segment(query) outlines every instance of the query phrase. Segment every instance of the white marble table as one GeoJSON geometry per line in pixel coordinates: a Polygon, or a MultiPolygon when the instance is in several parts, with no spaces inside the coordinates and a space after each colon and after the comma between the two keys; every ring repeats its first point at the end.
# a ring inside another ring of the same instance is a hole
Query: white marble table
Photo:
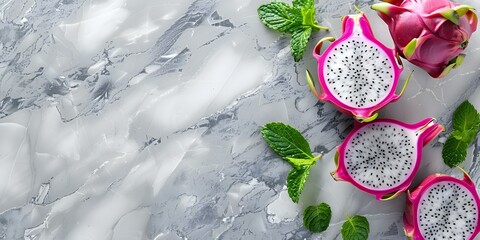
{"type": "MultiPolygon", "coordinates": [[[[334,182],[328,173],[333,169],[333,150],[351,129],[352,120],[329,105],[318,102],[305,84],[305,69],[315,70],[316,63],[308,52],[304,61],[295,64],[289,52],[289,38],[268,29],[258,19],[256,9],[264,0],[0,0],[0,239],[276,239],[340,239],[339,230],[346,214],[367,216],[371,225],[371,239],[404,239],[401,220],[405,196],[386,202],[379,202],[348,184],[334,182]],[[295,126],[307,137],[316,153],[324,152],[325,156],[313,169],[299,204],[292,203],[286,192],[285,181],[289,166],[269,149],[259,134],[259,127],[270,121],[281,121],[295,126]],[[323,201],[332,205],[333,215],[329,229],[324,234],[311,234],[303,226],[301,213],[305,207],[323,201]]],[[[416,70],[409,87],[401,100],[384,108],[379,115],[414,123],[426,117],[435,117],[450,129],[452,110],[467,98],[480,110],[480,33],[476,32],[472,37],[464,64],[443,79],[431,79],[421,70],[406,63],[405,75],[412,69],[416,70]]],[[[315,41],[327,35],[339,36],[340,15],[354,13],[353,2],[365,10],[379,39],[392,46],[386,27],[368,7],[373,1],[322,0],[316,2],[318,19],[333,31],[315,33],[306,51],[311,52],[315,41]]],[[[442,162],[441,151],[443,135],[424,149],[423,163],[414,184],[433,172],[452,173],[442,162]]],[[[463,166],[480,186],[480,143],[477,137],[463,166]]],[[[477,0],[461,0],[465,3],[480,7],[477,0]]]]}

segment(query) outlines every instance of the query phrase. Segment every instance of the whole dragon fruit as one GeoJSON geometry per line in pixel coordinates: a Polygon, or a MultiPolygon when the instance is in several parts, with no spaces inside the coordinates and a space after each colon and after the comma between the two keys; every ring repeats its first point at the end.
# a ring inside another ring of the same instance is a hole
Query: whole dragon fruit
{"type": "Polygon", "coordinates": [[[412,192],[407,192],[407,207],[404,214],[404,224],[405,232],[407,236],[416,240],[431,239],[468,240],[473,240],[480,231],[480,199],[475,186],[468,174],[464,172],[464,179],[458,179],[454,177],[442,174],[438,174],[432,175],[427,178],[412,192]]]}
{"type": "Polygon", "coordinates": [[[403,67],[399,58],[395,56],[395,50],[387,48],[375,38],[365,14],[361,13],[345,16],[342,22],[342,36],[336,40],[331,37],[322,38],[315,48],[313,54],[318,62],[318,71],[319,81],[322,92],[317,94],[312,76],[307,70],[307,81],[314,94],[322,101],[333,103],[340,111],[354,116],[358,121],[367,122],[374,120],[378,115],[377,111],[389,103],[398,100],[402,94],[408,82],[408,77],[400,94],[395,93],[403,67]],[[334,42],[320,55],[323,42],[328,40],[334,42]]]}
{"type": "Polygon", "coordinates": [[[428,118],[414,124],[407,124],[399,121],[388,119],[378,120],[368,123],[361,123],[355,122],[355,127],[337,149],[335,160],[337,167],[331,174],[335,180],[340,180],[349,182],[361,190],[375,195],[377,200],[388,200],[393,198],[407,189],[410,185],[420,165],[422,151],[422,147],[428,143],[445,129],[442,125],[435,123],[435,119],[428,118]]]}
{"type": "Polygon", "coordinates": [[[466,56],[461,53],[467,46],[472,33],[476,31],[478,19],[471,6],[454,3],[448,0],[384,0],[384,2],[372,5],[371,8],[377,11],[379,15],[388,26],[395,45],[396,51],[407,60],[423,69],[431,76],[435,78],[444,77],[453,68],[460,66],[466,56]]]}

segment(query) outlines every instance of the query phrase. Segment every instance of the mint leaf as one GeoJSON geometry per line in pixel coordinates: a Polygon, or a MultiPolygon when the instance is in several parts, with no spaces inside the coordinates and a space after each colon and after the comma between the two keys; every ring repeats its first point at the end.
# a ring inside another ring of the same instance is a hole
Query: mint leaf
{"type": "Polygon", "coordinates": [[[298,8],[314,8],[314,0],[293,0],[292,5],[293,3],[293,7],[298,8]]]}
{"type": "Polygon", "coordinates": [[[272,149],[274,151],[280,156],[288,161],[287,158],[300,159],[312,159],[313,157],[309,144],[299,131],[288,125],[282,123],[276,122],[271,122],[273,123],[268,123],[261,128],[261,132],[265,140],[272,149]]]}
{"type": "Polygon", "coordinates": [[[454,130],[451,134],[451,136],[458,140],[462,140],[464,134],[463,133],[463,132],[456,130],[454,130]]]}
{"type": "Polygon", "coordinates": [[[451,167],[455,167],[465,161],[467,153],[468,146],[473,142],[479,130],[480,124],[480,115],[473,105],[469,101],[465,101],[461,104],[460,104],[453,114],[453,119],[452,119],[454,131],[450,135],[446,141],[443,147],[442,152],[442,156],[444,160],[445,164],[451,167]]]}
{"type": "Polygon", "coordinates": [[[293,0],[293,7],[283,2],[273,2],[261,5],[257,10],[260,20],[268,27],[283,33],[288,33],[292,34],[291,45],[291,52],[296,62],[300,61],[303,57],[308,41],[312,31],[324,30],[328,30],[328,28],[317,25],[316,14],[313,0],[293,0]]]}
{"type": "Polygon", "coordinates": [[[298,29],[292,34],[291,45],[290,44],[291,50],[291,52],[296,62],[300,61],[303,57],[310,36],[312,31],[312,27],[303,27],[305,28],[298,29]]]}
{"type": "Polygon", "coordinates": [[[268,27],[275,30],[285,33],[293,33],[297,28],[301,27],[303,18],[302,15],[301,10],[297,8],[294,8],[285,3],[281,2],[273,2],[261,5],[257,11],[259,15],[260,20],[268,27]]]}
{"type": "MultiPolygon", "coordinates": [[[[287,157],[286,159],[293,167],[297,168],[301,166],[310,165],[314,164],[315,160],[316,160],[315,158],[303,159],[291,158],[287,157]]],[[[320,157],[319,155],[318,157],[320,157]]]]}
{"type": "Polygon", "coordinates": [[[341,233],[343,240],[368,240],[369,230],[369,224],[367,218],[360,216],[356,215],[351,218],[347,215],[347,220],[342,226],[341,233]]]}
{"type": "Polygon", "coordinates": [[[298,203],[300,195],[304,187],[304,185],[309,175],[309,171],[312,165],[302,165],[304,166],[299,166],[292,169],[289,173],[287,177],[287,187],[288,193],[293,202],[298,203]]]}
{"type": "Polygon", "coordinates": [[[304,225],[309,231],[318,233],[321,232],[325,231],[328,227],[331,219],[331,210],[330,206],[326,203],[321,203],[320,205],[316,206],[310,206],[305,209],[304,214],[303,221],[304,225]]]}
{"type": "Polygon", "coordinates": [[[452,137],[458,140],[466,143],[469,144],[474,140],[477,134],[478,130],[478,128],[474,128],[472,129],[463,131],[463,132],[456,130],[454,130],[451,134],[452,137]]]}
{"type": "Polygon", "coordinates": [[[450,136],[446,141],[443,147],[442,152],[442,156],[446,165],[450,167],[454,167],[460,164],[464,161],[465,161],[467,153],[468,145],[467,143],[459,140],[452,136],[450,136]]]}
{"type": "Polygon", "coordinates": [[[456,130],[461,131],[461,132],[475,128],[477,128],[480,124],[480,116],[479,114],[473,105],[468,101],[464,101],[455,111],[453,115],[453,129],[456,130]]]}
{"type": "Polygon", "coordinates": [[[289,173],[287,177],[287,185],[288,193],[293,202],[298,202],[299,198],[309,174],[310,169],[321,156],[313,157],[309,144],[299,131],[290,126],[289,125],[277,122],[272,122],[264,125],[261,130],[263,137],[270,147],[279,155],[291,164],[293,168],[289,173]]]}
{"type": "Polygon", "coordinates": [[[472,143],[474,140],[478,132],[478,128],[474,128],[469,130],[468,130],[463,133],[462,141],[468,144],[472,143]]]}
{"type": "MultiPolygon", "coordinates": [[[[302,18],[302,23],[304,26],[308,26],[312,27],[316,26],[317,22],[315,15],[316,12],[314,8],[302,8],[302,14],[303,20],[302,18]]],[[[318,30],[320,29],[316,29],[314,30],[318,30]]]]}

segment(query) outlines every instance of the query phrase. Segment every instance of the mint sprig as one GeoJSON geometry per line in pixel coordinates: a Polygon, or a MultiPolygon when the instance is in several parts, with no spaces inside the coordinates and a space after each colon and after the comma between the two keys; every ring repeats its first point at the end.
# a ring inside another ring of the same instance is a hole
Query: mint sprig
{"type": "Polygon", "coordinates": [[[272,149],[280,156],[289,162],[288,158],[304,160],[313,158],[309,144],[299,131],[288,125],[278,122],[272,122],[268,123],[262,127],[261,131],[265,140],[272,149]]]}
{"type": "Polygon", "coordinates": [[[366,217],[356,215],[351,218],[347,215],[346,216],[347,220],[342,226],[341,232],[342,238],[344,240],[368,240],[369,231],[369,223],[366,217]]]}
{"type": "Polygon", "coordinates": [[[467,100],[460,104],[453,114],[453,129],[462,132],[478,128],[478,127],[480,123],[480,115],[473,105],[467,100]]]}
{"type": "Polygon", "coordinates": [[[452,123],[453,127],[453,131],[447,139],[443,147],[442,152],[442,156],[445,163],[450,167],[454,167],[460,164],[465,161],[467,153],[468,146],[473,142],[479,130],[480,124],[480,115],[473,105],[469,101],[465,101],[456,109],[453,115],[452,123]]]}
{"type": "Polygon", "coordinates": [[[311,165],[294,166],[289,173],[287,177],[287,190],[289,195],[293,202],[298,203],[299,199],[299,198],[304,187],[304,185],[309,175],[310,169],[311,167],[314,163],[311,165]]]}
{"type": "Polygon", "coordinates": [[[292,3],[294,7],[298,7],[313,8],[314,4],[314,1],[312,0],[293,0],[292,3]]]}
{"type": "Polygon", "coordinates": [[[301,9],[295,8],[283,2],[272,2],[260,6],[257,11],[259,15],[261,21],[268,27],[283,33],[293,33],[302,21],[303,20],[302,15],[301,9]]]}
{"type": "Polygon", "coordinates": [[[298,61],[302,59],[308,42],[308,40],[312,32],[312,28],[300,28],[293,32],[290,44],[291,44],[291,53],[294,58],[295,61],[298,61]]]}
{"type": "Polygon", "coordinates": [[[292,165],[292,168],[287,177],[287,187],[288,193],[293,202],[297,203],[298,202],[305,183],[309,175],[310,169],[321,156],[313,157],[309,144],[299,131],[289,125],[278,122],[272,122],[262,126],[261,131],[263,137],[272,150],[292,165]]]}
{"type": "Polygon", "coordinates": [[[332,213],[331,210],[330,206],[326,203],[322,203],[317,206],[311,206],[307,207],[304,211],[304,215],[303,220],[304,225],[309,231],[318,233],[321,232],[325,231],[328,227],[330,222],[332,213]]]}
{"type": "Polygon", "coordinates": [[[466,158],[468,146],[468,144],[451,136],[445,141],[442,152],[442,156],[446,164],[451,167],[454,167],[462,163],[466,158]]]}
{"type": "Polygon", "coordinates": [[[312,31],[324,30],[328,30],[328,28],[321,26],[319,26],[315,16],[316,11],[314,7],[314,0],[293,0],[292,6],[282,2],[273,2],[261,5],[257,11],[260,19],[266,26],[279,32],[292,34],[292,37],[290,46],[292,55],[296,62],[300,61],[303,57],[306,47],[312,31]]]}

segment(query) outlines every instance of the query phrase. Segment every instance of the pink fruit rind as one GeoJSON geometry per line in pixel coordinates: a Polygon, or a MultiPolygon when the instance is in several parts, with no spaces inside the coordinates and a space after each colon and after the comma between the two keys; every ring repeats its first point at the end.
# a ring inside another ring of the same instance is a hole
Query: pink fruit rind
{"type": "MultiPolygon", "coordinates": [[[[418,186],[411,192],[407,192],[406,201],[407,199],[406,209],[403,216],[404,228],[406,236],[415,240],[422,240],[424,239],[418,227],[417,218],[417,214],[420,201],[423,194],[431,185],[441,182],[453,182],[461,185],[467,188],[472,193],[476,203],[480,203],[480,199],[478,194],[476,191],[476,187],[468,174],[464,171],[464,179],[458,179],[449,175],[441,174],[435,174],[428,177],[418,186]]],[[[480,233],[480,224],[478,224],[474,231],[472,235],[468,240],[473,240],[478,233],[480,233]]],[[[480,208],[477,207],[477,216],[480,216],[480,208]]]]}
{"type": "Polygon", "coordinates": [[[348,15],[343,18],[342,25],[342,36],[331,44],[321,56],[320,53],[320,43],[313,49],[313,54],[318,63],[318,69],[319,81],[322,92],[319,97],[320,100],[325,102],[329,101],[333,103],[340,112],[356,116],[359,119],[368,119],[377,111],[389,103],[398,100],[400,96],[395,93],[400,75],[404,68],[396,62],[399,61],[395,56],[395,50],[388,48],[376,39],[374,36],[367,18],[362,12],[361,14],[348,15]],[[390,62],[392,62],[393,72],[393,82],[390,91],[383,100],[374,106],[362,108],[357,108],[349,106],[336,99],[328,88],[324,77],[323,68],[324,67],[327,55],[326,53],[340,44],[344,41],[352,36],[355,27],[360,27],[362,33],[366,40],[371,42],[385,52],[390,62]]]}
{"type": "Polygon", "coordinates": [[[472,34],[477,28],[478,19],[473,9],[466,10],[459,14],[446,13],[456,7],[468,6],[456,3],[449,0],[384,0],[385,3],[381,3],[372,5],[372,9],[377,10],[378,14],[388,26],[395,45],[396,51],[407,60],[425,70],[428,74],[434,78],[444,77],[451,69],[457,67],[462,63],[454,61],[463,52],[472,34]],[[408,57],[404,52],[410,42],[415,39],[418,41],[415,47],[409,50],[408,57]]]}
{"type": "MultiPolygon", "coordinates": [[[[333,178],[335,179],[349,182],[359,189],[375,196],[376,200],[386,200],[386,196],[395,196],[402,192],[406,191],[410,185],[420,165],[422,153],[422,147],[427,144],[441,132],[445,130],[444,126],[435,122],[435,118],[427,118],[417,123],[409,124],[391,119],[378,119],[373,122],[367,123],[361,123],[355,122],[354,128],[345,139],[342,144],[339,145],[337,149],[338,154],[337,167],[335,171],[331,173],[333,178]],[[345,159],[344,158],[350,139],[355,136],[358,131],[365,126],[374,123],[392,123],[417,132],[417,159],[409,177],[396,187],[384,190],[380,190],[368,188],[360,184],[351,177],[347,171],[344,163],[345,159]]],[[[394,197],[389,197],[389,199],[394,197]]]]}

